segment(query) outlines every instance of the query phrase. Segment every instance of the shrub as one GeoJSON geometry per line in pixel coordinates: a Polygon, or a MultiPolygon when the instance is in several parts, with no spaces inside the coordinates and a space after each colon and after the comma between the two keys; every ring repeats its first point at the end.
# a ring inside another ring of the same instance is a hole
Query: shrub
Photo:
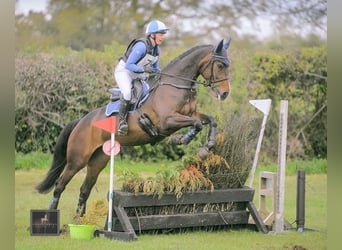
{"type": "Polygon", "coordinates": [[[90,110],[103,104],[104,100],[107,98],[105,88],[98,83],[95,71],[84,61],[77,58],[77,54],[72,53],[64,57],[41,53],[42,54],[26,54],[18,53],[15,59],[15,89],[16,93],[15,112],[15,132],[16,136],[15,147],[16,151],[26,153],[34,151],[52,152],[55,141],[64,125],[75,118],[81,116],[90,110]]]}
{"type": "Polygon", "coordinates": [[[238,116],[234,113],[225,117],[226,122],[222,132],[217,135],[215,151],[211,153],[207,159],[201,160],[193,156],[194,154],[184,157],[182,166],[177,169],[167,168],[161,171],[153,178],[143,179],[138,175],[131,172],[125,172],[123,176],[123,185],[122,189],[127,192],[142,193],[161,196],[166,192],[174,193],[179,198],[185,192],[189,192],[201,190],[226,189],[229,188],[239,188],[243,186],[248,176],[252,163],[252,158],[254,150],[257,133],[258,130],[254,123],[254,119],[247,115],[238,116]]]}

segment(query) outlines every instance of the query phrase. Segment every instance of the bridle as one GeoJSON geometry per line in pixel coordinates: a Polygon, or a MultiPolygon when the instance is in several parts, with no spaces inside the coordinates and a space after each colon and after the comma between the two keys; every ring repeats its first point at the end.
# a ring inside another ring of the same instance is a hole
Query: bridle
{"type": "Polygon", "coordinates": [[[225,81],[230,79],[227,77],[221,79],[215,80],[214,73],[214,61],[218,61],[222,63],[228,68],[229,62],[224,62],[228,60],[227,59],[226,57],[215,54],[213,54],[210,60],[204,65],[200,71],[201,76],[208,67],[212,67],[210,69],[210,75],[209,80],[198,80],[170,74],[161,72],[157,73],[153,73],[150,75],[163,75],[175,78],[192,82],[193,84],[189,86],[184,84],[183,85],[175,83],[162,83],[162,82],[158,85],[169,85],[173,86],[177,88],[188,89],[195,89],[195,84],[201,84],[206,87],[215,88],[215,85],[219,82],[225,81]]]}
{"type": "Polygon", "coordinates": [[[218,61],[222,63],[226,66],[226,69],[229,65],[229,62],[226,57],[215,54],[213,54],[211,58],[201,71],[200,74],[204,75],[203,74],[203,73],[209,66],[211,67],[210,72],[210,77],[203,85],[207,87],[211,87],[211,88],[215,87],[216,83],[224,81],[230,79],[227,77],[221,79],[215,80],[214,79],[214,62],[217,61],[218,61]],[[227,62],[224,61],[226,58],[227,62]]]}

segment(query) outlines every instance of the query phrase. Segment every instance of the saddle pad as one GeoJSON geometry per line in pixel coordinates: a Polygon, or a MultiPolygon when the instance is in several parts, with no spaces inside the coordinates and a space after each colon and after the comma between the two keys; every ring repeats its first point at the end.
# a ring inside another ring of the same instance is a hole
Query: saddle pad
{"type": "MultiPolygon", "coordinates": [[[[121,104],[120,100],[115,100],[117,101],[112,101],[107,104],[105,114],[107,116],[111,116],[111,115],[119,113],[120,108],[121,104]]],[[[140,108],[143,103],[148,99],[149,95],[149,85],[146,83],[144,83],[143,86],[143,93],[142,98],[139,102],[136,108],[140,108]]],[[[130,103],[132,104],[131,107],[133,108],[135,106],[134,103],[130,103]]],[[[130,111],[132,111],[131,109],[130,111]]]]}
{"type": "Polygon", "coordinates": [[[118,101],[108,103],[106,107],[105,115],[107,116],[111,116],[113,114],[119,113],[120,105],[120,100],[116,100],[118,101]]]}

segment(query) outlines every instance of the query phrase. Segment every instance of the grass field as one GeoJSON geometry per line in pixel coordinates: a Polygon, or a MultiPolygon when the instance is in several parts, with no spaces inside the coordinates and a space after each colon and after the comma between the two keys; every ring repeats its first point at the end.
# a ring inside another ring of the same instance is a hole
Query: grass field
{"type": "MultiPolygon", "coordinates": [[[[67,233],[59,236],[31,236],[29,231],[30,219],[30,209],[46,209],[52,194],[44,195],[38,194],[33,187],[44,178],[47,169],[28,169],[15,171],[15,225],[16,249],[30,249],[34,250],[45,249],[119,249],[204,249],[304,249],[327,249],[327,174],[306,174],[306,197],[305,228],[311,229],[301,233],[291,230],[278,234],[264,234],[245,229],[241,230],[228,230],[212,232],[203,231],[163,235],[139,235],[137,241],[129,242],[112,241],[105,238],[96,238],[89,240],[72,240],[67,233]]],[[[61,225],[72,223],[78,199],[79,188],[86,173],[82,171],[74,177],[67,187],[62,196],[59,207],[61,216],[61,225]]],[[[296,227],[295,221],[296,217],[296,174],[288,174],[286,178],[285,203],[285,219],[296,227]]],[[[105,199],[108,189],[109,174],[105,169],[101,174],[88,201],[88,205],[92,200],[105,199]]],[[[168,163],[160,164],[134,164],[133,170],[147,176],[153,174],[160,168],[167,167],[168,163]]],[[[118,175],[123,169],[119,160],[115,165],[116,169],[115,188],[119,189],[121,185],[118,175]]],[[[258,187],[258,172],[253,186],[258,187]]],[[[257,188],[254,203],[258,208],[257,188]]],[[[103,223],[98,226],[103,229],[105,218],[103,218],[103,223]]]]}

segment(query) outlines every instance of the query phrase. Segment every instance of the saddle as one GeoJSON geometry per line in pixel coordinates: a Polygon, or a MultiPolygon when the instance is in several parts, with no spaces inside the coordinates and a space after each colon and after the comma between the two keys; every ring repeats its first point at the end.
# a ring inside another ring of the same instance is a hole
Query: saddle
{"type": "MultiPolygon", "coordinates": [[[[133,111],[141,107],[143,103],[147,100],[150,94],[150,87],[148,83],[139,79],[133,81],[132,96],[130,103],[129,112],[133,111]]],[[[111,95],[110,98],[110,102],[107,104],[105,113],[107,117],[118,114],[120,109],[121,101],[120,102],[121,92],[119,88],[110,88],[109,91],[111,95]]],[[[141,128],[152,138],[157,139],[154,141],[158,141],[158,138],[161,136],[157,128],[153,123],[149,116],[143,112],[138,118],[138,123],[141,128]]],[[[155,144],[152,141],[151,144],[155,144]]]]}
{"type": "MultiPolygon", "coordinates": [[[[149,84],[145,81],[139,79],[135,79],[133,84],[132,93],[132,98],[131,98],[129,111],[132,111],[141,107],[141,106],[147,99],[150,93],[150,88],[149,84]]],[[[120,100],[121,94],[121,90],[118,88],[110,88],[109,91],[111,95],[110,96],[110,102],[107,104],[105,113],[107,117],[119,113],[121,103],[120,100]]]]}

